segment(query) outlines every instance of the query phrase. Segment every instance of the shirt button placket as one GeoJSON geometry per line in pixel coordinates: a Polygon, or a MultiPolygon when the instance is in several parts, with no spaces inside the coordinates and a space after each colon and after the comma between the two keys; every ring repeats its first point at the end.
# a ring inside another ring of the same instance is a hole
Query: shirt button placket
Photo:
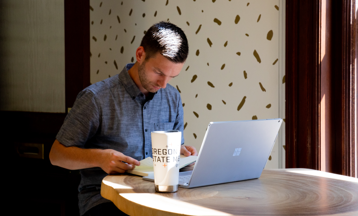
{"type": "Polygon", "coordinates": [[[144,136],[144,158],[145,158],[147,154],[148,138],[147,140],[148,134],[148,127],[146,126],[149,126],[145,123],[147,123],[146,119],[147,119],[146,111],[146,107],[144,104],[143,109],[143,120],[144,136]]]}

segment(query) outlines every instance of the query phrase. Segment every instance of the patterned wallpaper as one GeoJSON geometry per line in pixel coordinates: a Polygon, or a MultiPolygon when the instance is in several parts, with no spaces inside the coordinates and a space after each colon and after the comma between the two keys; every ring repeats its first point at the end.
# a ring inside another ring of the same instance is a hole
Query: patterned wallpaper
{"type": "MultiPolygon", "coordinates": [[[[280,77],[279,70],[279,46],[280,0],[210,0],[204,1],[194,0],[90,0],[91,30],[91,84],[119,73],[127,62],[135,62],[135,52],[146,30],[153,24],[160,21],[169,21],[181,27],[187,35],[189,42],[189,56],[180,75],[176,78],[171,80],[170,84],[177,88],[181,95],[183,103],[185,128],[184,132],[186,144],[195,146],[199,149],[209,121],[220,121],[276,118],[284,116],[279,116],[279,85],[284,85],[284,76],[280,77]]],[[[278,168],[279,152],[277,141],[265,168],[278,168]]]]}

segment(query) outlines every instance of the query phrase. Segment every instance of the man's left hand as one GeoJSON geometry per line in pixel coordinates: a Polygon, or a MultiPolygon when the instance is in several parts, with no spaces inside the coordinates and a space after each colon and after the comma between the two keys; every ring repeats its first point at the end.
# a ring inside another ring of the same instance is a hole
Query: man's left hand
{"type": "Polygon", "coordinates": [[[181,148],[181,154],[185,156],[193,156],[197,155],[197,152],[195,147],[191,146],[182,145],[181,148]]]}

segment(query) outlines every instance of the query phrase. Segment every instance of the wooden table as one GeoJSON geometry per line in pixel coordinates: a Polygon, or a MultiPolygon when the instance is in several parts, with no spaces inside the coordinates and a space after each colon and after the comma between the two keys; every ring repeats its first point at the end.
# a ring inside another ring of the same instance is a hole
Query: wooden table
{"type": "Polygon", "coordinates": [[[309,169],[281,169],[279,170],[264,170],[259,179],[188,189],[181,188],[175,193],[156,193],[153,182],[144,181],[141,177],[125,175],[110,175],[104,178],[102,182],[101,193],[103,197],[110,200],[120,209],[124,212],[130,215],[230,215],[293,215],[297,214],[312,215],[358,215],[358,179],[309,169]]]}

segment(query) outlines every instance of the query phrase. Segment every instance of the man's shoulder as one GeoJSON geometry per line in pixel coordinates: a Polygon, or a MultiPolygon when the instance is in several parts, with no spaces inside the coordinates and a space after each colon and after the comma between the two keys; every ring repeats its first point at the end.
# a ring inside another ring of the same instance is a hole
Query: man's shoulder
{"type": "Polygon", "coordinates": [[[118,88],[119,87],[121,83],[119,81],[118,74],[116,75],[90,85],[83,90],[85,92],[90,92],[95,95],[99,95],[106,94],[114,88],[118,88]]]}
{"type": "Polygon", "coordinates": [[[178,89],[177,89],[170,84],[168,83],[166,87],[167,88],[162,89],[163,91],[168,93],[171,94],[176,95],[180,95],[178,89]]]}
{"type": "Polygon", "coordinates": [[[176,103],[181,100],[180,92],[174,87],[172,85],[168,84],[167,84],[166,88],[160,90],[161,92],[160,94],[165,97],[162,97],[167,99],[165,100],[171,101],[175,103],[176,103]]]}

